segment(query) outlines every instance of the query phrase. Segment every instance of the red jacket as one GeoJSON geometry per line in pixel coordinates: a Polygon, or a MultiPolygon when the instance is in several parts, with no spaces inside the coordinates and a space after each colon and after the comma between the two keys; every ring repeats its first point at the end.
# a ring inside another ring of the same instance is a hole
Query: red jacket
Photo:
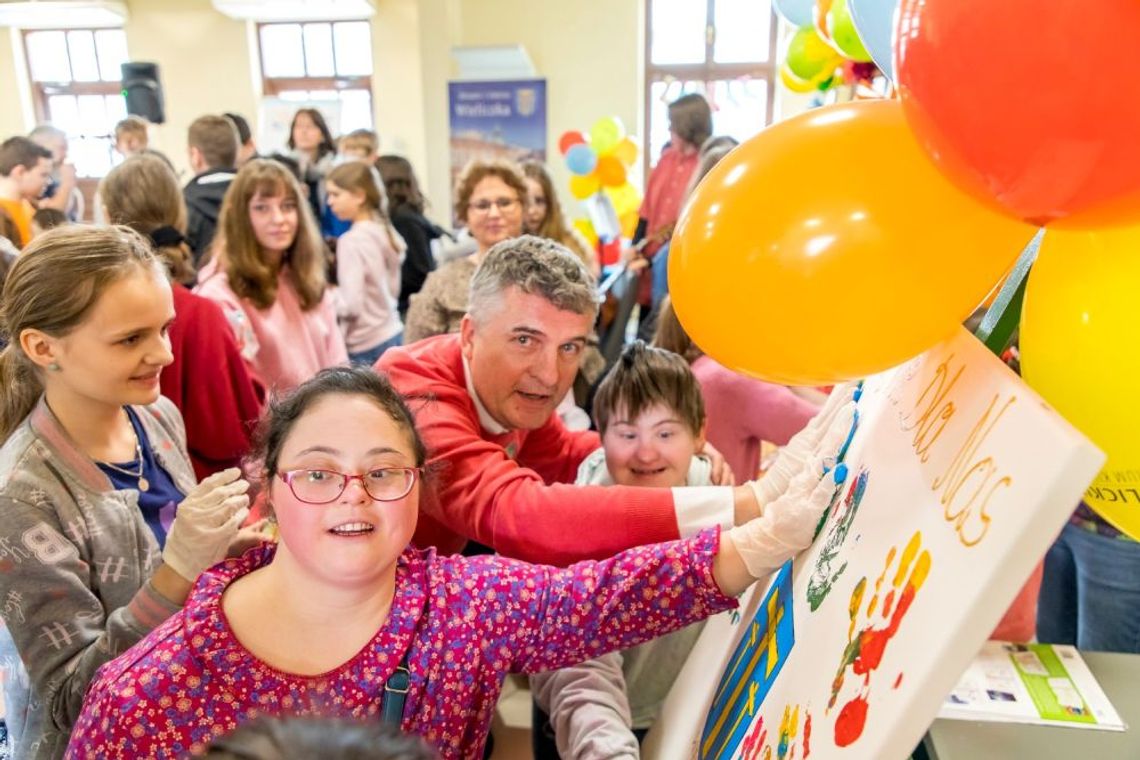
{"type": "Polygon", "coordinates": [[[609,557],[629,547],[679,538],[677,520],[671,490],[572,485],[580,462],[600,445],[596,433],[567,431],[556,414],[540,429],[495,435],[481,429],[475,405],[467,391],[458,334],[447,334],[386,351],[375,365],[409,401],[428,450],[428,487],[422,491],[419,521],[413,541],[419,547],[437,546],[443,554],[459,551],[469,539],[488,545],[507,557],[562,566],[581,560],[609,557]]]}
{"type": "Polygon", "coordinates": [[[160,375],[161,392],[178,407],[185,422],[188,448],[196,475],[200,479],[214,472],[238,465],[249,449],[252,429],[260,414],[264,398],[264,389],[251,373],[239,350],[231,328],[220,307],[212,301],[194,294],[179,284],[173,284],[173,296],[176,318],[169,332],[174,361],[160,375]]]}

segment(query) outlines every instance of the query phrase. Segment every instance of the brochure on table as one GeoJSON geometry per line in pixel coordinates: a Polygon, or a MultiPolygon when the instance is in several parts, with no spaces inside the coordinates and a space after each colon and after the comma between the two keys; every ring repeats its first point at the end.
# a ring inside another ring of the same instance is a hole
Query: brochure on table
{"type": "Polygon", "coordinates": [[[987,643],[947,699],[938,717],[948,719],[1052,725],[1118,731],[1124,731],[1126,727],[1076,649],[1070,646],[1039,644],[1012,644],[992,641],[987,643]]]}

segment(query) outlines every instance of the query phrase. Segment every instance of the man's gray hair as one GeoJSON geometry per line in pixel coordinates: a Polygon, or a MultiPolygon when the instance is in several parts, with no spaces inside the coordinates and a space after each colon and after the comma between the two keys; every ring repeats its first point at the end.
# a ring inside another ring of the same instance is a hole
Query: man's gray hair
{"type": "Polygon", "coordinates": [[[600,301],[595,279],[578,256],[559,243],[532,235],[525,235],[495,244],[487,253],[475,273],[470,284],[468,312],[477,323],[488,317],[501,302],[503,293],[512,285],[525,293],[540,296],[559,309],[582,314],[596,315],[600,301]]]}
{"type": "Polygon", "coordinates": [[[40,123],[32,129],[28,135],[29,139],[35,140],[41,137],[54,137],[66,139],[66,133],[61,129],[49,123],[40,123]]]}

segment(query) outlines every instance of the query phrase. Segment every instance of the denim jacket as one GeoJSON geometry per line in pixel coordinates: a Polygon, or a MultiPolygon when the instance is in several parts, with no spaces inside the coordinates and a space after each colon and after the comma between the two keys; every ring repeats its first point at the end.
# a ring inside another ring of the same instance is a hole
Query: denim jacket
{"type": "MultiPolygon", "coordinates": [[[[29,690],[23,700],[9,706],[8,717],[14,738],[13,758],[61,758],[87,689],[99,667],[119,655],[180,608],[156,591],[149,580],[161,561],[157,543],[137,506],[138,491],[117,491],[96,464],[79,449],[42,399],[0,448],[0,614],[25,670],[29,690]]],[[[134,408],[159,462],[184,494],[195,485],[180,414],[171,402],[162,397],[153,405],[134,408]]]]}

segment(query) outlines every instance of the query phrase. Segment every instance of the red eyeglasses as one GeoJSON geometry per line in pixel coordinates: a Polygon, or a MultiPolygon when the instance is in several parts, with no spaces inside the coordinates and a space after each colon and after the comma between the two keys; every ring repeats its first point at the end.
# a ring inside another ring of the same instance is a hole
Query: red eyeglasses
{"type": "Polygon", "coordinates": [[[366,493],[375,501],[395,501],[405,497],[412,489],[420,472],[420,468],[404,467],[377,468],[363,474],[348,474],[330,470],[316,469],[301,469],[279,472],[278,476],[286,483],[295,497],[300,501],[311,504],[327,504],[339,499],[352,480],[359,480],[366,493]]]}

